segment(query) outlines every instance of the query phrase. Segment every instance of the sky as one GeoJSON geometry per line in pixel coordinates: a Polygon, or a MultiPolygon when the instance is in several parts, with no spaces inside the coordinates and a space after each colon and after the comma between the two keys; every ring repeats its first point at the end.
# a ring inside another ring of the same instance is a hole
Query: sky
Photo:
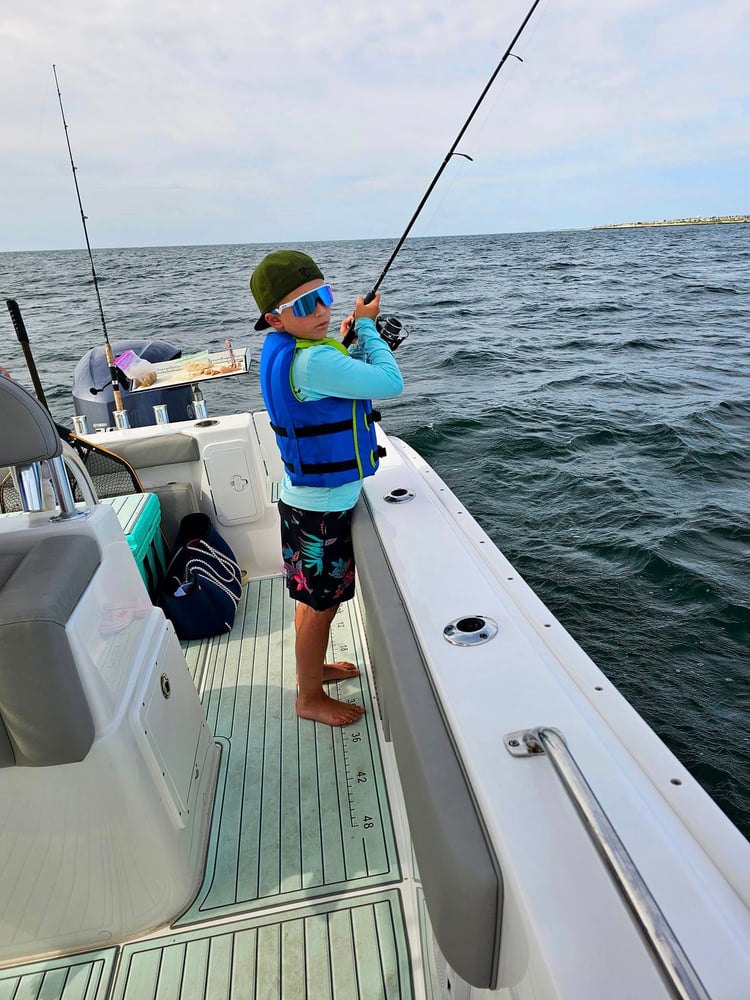
{"type": "MultiPolygon", "coordinates": [[[[85,247],[52,65],[56,67],[92,247],[285,242],[400,237],[528,10],[532,0],[283,0],[65,0],[6,0],[0,14],[0,84],[2,176],[0,187],[0,251],[85,247]]],[[[750,5],[738,0],[542,0],[513,51],[457,148],[473,158],[451,158],[413,229],[413,236],[546,231],[632,221],[750,213],[750,5]]]]}

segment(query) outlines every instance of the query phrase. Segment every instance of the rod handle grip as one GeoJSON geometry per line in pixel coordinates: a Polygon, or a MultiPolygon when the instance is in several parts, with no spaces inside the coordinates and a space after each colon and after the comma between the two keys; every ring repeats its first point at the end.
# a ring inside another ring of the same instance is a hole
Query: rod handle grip
{"type": "MultiPolygon", "coordinates": [[[[355,335],[354,328],[354,320],[352,320],[349,325],[347,332],[344,337],[342,343],[345,348],[349,347],[354,339],[355,335]]],[[[365,305],[373,301],[376,293],[376,289],[374,289],[365,296],[363,301],[365,305]]]]}
{"type": "Polygon", "coordinates": [[[6,299],[6,304],[12,320],[16,333],[18,341],[22,343],[28,344],[29,340],[28,336],[18,303],[15,299],[6,299]]]}

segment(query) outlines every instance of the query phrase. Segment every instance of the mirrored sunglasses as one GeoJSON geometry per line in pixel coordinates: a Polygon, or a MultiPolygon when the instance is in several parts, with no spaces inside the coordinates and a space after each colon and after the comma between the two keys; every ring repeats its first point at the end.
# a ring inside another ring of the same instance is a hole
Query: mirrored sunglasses
{"type": "Polygon", "coordinates": [[[289,302],[280,305],[271,311],[279,315],[286,309],[291,308],[294,317],[303,317],[311,315],[315,312],[319,301],[325,307],[330,306],[335,299],[330,285],[325,284],[301,295],[289,302]]]}

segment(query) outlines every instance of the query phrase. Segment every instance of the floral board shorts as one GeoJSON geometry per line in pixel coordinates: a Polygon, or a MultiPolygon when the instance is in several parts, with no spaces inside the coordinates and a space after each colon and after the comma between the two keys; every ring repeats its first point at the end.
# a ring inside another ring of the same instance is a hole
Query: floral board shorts
{"type": "Polygon", "coordinates": [[[355,589],[355,566],[351,532],[351,510],[328,512],[300,510],[279,500],[278,507],[280,513],[282,550],[287,587],[292,598],[321,612],[353,598],[355,589]]]}

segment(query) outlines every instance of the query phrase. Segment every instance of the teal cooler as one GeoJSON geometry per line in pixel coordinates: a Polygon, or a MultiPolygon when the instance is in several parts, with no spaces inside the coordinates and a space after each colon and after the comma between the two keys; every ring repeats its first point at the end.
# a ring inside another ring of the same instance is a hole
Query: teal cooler
{"type": "Polygon", "coordinates": [[[156,596],[159,581],[166,568],[166,553],[161,534],[161,510],[158,495],[150,493],[135,493],[101,500],[114,508],[142,577],[151,596],[156,596]]]}

